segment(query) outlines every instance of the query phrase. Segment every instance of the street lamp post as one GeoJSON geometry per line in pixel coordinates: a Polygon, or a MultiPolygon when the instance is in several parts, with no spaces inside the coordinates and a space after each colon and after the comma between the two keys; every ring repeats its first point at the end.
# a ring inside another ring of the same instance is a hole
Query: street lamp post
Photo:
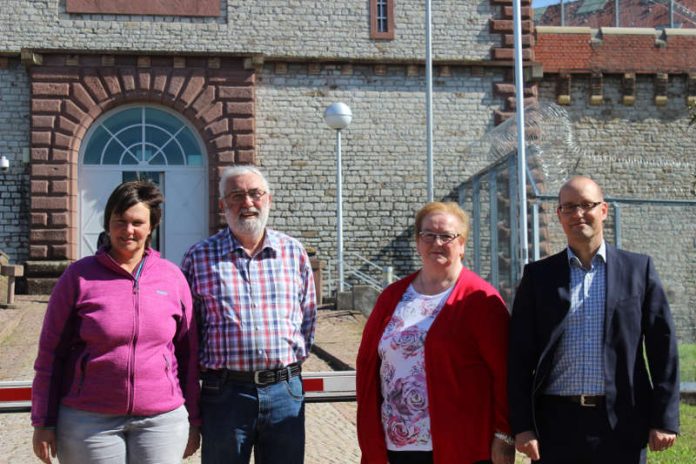
{"type": "Polygon", "coordinates": [[[337,230],[337,259],[338,291],[343,293],[344,287],[344,269],[343,246],[343,222],[342,199],[342,172],[341,149],[341,130],[347,128],[352,119],[352,113],[350,107],[344,103],[336,102],[327,107],[324,113],[324,120],[329,127],[336,130],[336,160],[337,164],[336,171],[336,210],[337,218],[336,222],[337,230]]]}

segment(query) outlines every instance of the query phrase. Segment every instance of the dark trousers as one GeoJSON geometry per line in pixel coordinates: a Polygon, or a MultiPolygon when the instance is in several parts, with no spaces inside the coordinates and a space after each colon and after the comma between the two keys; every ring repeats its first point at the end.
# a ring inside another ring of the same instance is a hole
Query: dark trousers
{"type": "MultiPolygon", "coordinates": [[[[387,450],[389,464],[433,464],[433,453],[429,451],[393,451],[387,450]]],[[[491,464],[491,461],[480,461],[471,464],[491,464]]]]}
{"type": "Polygon", "coordinates": [[[646,448],[641,448],[629,442],[618,433],[610,428],[605,407],[601,405],[594,407],[586,407],[561,399],[546,397],[541,397],[537,411],[537,421],[539,433],[540,460],[535,462],[541,464],[646,464],[646,448]]]}

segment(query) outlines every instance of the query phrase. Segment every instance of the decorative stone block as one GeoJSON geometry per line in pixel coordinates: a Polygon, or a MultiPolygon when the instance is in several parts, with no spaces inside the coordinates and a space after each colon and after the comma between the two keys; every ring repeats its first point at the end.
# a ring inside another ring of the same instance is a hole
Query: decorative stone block
{"type": "Polygon", "coordinates": [[[557,103],[560,105],[571,105],[571,74],[560,74],[557,80],[556,85],[556,89],[557,103]]]}
{"type": "Polygon", "coordinates": [[[625,106],[632,106],[635,102],[635,98],[636,78],[635,73],[625,73],[622,82],[622,90],[623,96],[622,101],[625,106]]]}
{"type": "Polygon", "coordinates": [[[450,66],[444,65],[438,67],[438,73],[439,77],[451,77],[452,75],[451,69],[450,66]]]}
{"type": "Polygon", "coordinates": [[[654,83],[655,87],[655,102],[656,106],[666,106],[668,99],[667,95],[668,81],[669,78],[667,73],[660,73],[656,74],[654,83]]]}
{"type": "Polygon", "coordinates": [[[317,75],[321,73],[321,64],[319,63],[309,63],[307,66],[307,70],[308,74],[313,75],[317,75]]]}
{"type": "Polygon", "coordinates": [[[596,106],[603,104],[603,75],[600,73],[593,73],[590,79],[590,88],[591,92],[590,101],[590,105],[596,106]]]}

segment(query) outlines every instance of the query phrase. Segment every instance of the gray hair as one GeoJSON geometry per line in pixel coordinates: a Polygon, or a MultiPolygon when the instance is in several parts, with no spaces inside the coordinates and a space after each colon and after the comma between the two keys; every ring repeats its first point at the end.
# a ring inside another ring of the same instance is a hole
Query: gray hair
{"type": "Polygon", "coordinates": [[[263,173],[256,167],[249,165],[235,165],[225,169],[221,175],[219,183],[219,192],[220,198],[224,198],[226,193],[225,191],[228,180],[234,178],[247,174],[255,174],[261,178],[263,186],[267,193],[271,193],[269,184],[263,173]]]}

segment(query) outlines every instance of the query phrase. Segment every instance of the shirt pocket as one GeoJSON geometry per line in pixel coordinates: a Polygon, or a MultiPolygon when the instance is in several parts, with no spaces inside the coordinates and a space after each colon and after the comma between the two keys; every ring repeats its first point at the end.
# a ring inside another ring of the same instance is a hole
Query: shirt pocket
{"type": "Polygon", "coordinates": [[[85,352],[79,359],[78,366],[78,379],[76,389],[76,395],[80,395],[82,391],[84,384],[86,375],[87,367],[89,360],[89,353],[85,352]]]}

